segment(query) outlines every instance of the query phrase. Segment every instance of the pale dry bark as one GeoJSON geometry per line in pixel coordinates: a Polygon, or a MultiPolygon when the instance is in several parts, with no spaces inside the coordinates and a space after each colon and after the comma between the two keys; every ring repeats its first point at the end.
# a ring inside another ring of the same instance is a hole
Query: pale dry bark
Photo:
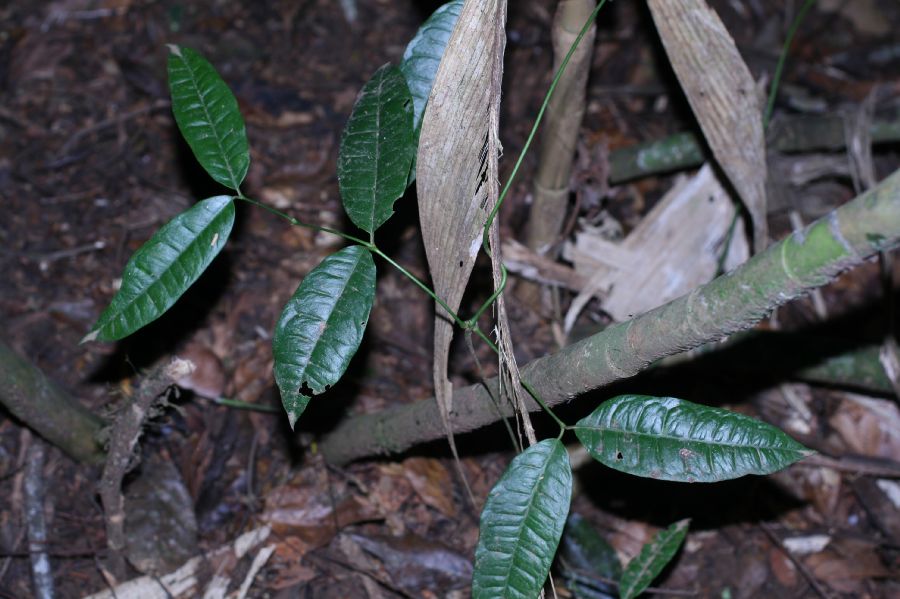
{"type": "MultiPolygon", "coordinates": [[[[498,154],[496,124],[491,117],[500,99],[498,90],[505,39],[506,0],[466,0],[444,52],[424,114],[417,156],[416,181],[422,235],[434,289],[452,311],[457,311],[481,245],[482,230],[490,212],[488,172],[491,165],[495,168],[498,154]]],[[[436,306],[433,365],[435,392],[444,413],[451,411],[452,386],[447,377],[447,362],[454,324],[452,316],[442,306],[436,306]]]]}
{"type": "MultiPolygon", "coordinates": [[[[566,214],[570,188],[570,180],[579,130],[582,122],[586,103],[586,90],[593,49],[596,27],[592,25],[574,52],[549,102],[543,124],[539,160],[534,182],[533,199],[526,231],[526,245],[531,249],[545,255],[553,244],[558,241],[566,214]]],[[[584,23],[596,7],[596,0],[564,0],[559,3],[553,25],[554,73],[558,70],[584,23]]]]}
{"type": "Polygon", "coordinates": [[[727,175],[753,220],[754,238],[754,251],[758,252],[765,248],[768,238],[766,218],[766,161],[761,108],[754,81],[733,40],[715,11],[711,9],[705,0],[649,0],[648,5],[671,64],[718,164],[727,175]]]}

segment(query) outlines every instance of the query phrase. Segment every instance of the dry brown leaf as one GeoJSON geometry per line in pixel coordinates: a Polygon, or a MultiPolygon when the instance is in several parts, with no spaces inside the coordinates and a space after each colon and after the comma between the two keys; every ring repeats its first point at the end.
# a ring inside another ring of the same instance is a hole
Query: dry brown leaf
{"type": "Polygon", "coordinates": [[[900,412],[895,402],[867,397],[846,392],[843,399],[834,415],[829,420],[829,424],[837,432],[844,444],[851,452],[864,455],[888,458],[900,462],[900,412]]]}
{"type": "Polygon", "coordinates": [[[860,33],[875,36],[881,36],[890,32],[891,28],[890,21],[879,8],[876,0],[855,0],[851,3],[844,0],[820,0],[818,7],[822,12],[831,13],[840,13],[842,17],[850,21],[855,29],[860,33]]]}
{"type": "MultiPolygon", "coordinates": [[[[481,245],[483,227],[492,208],[487,177],[492,164],[495,172],[498,152],[496,121],[492,116],[498,114],[505,34],[506,0],[466,0],[440,63],[424,115],[417,157],[417,192],[422,233],[428,262],[435,291],[454,312],[458,311],[463,294],[481,245]]],[[[454,454],[455,446],[449,424],[449,414],[451,410],[452,386],[447,376],[448,353],[453,333],[453,319],[442,307],[436,307],[434,349],[434,376],[435,394],[454,454]]]]}
{"type": "Polygon", "coordinates": [[[185,376],[176,381],[181,388],[192,391],[198,395],[205,398],[217,399],[223,395],[227,380],[221,360],[207,345],[197,342],[191,342],[177,354],[180,358],[191,361],[195,368],[185,376]]]}
{"type": "Polygon", "coordinates": [[[783,587],[792,588],[797,584],[799,578],[796,566],[784,552],[776,548],[772,548],[769,552],[769,566],[774,576],[783,587]]]}
{"type": "Polygon", "coordinates": [[[295,537],[303,542],[295,545],[295,549],[301,545],[313,548],[327,543],[342,527],[358,522],[380,518],[379,511],[369,503],[354,495],[334,498],[329,494],[323,494],[320,490],[328,484],[321,476],[310,474],[301,479],[293,480],[267,493],[261,520],[269,524],[275,533],[284,537],[295,537]]]}
{"type": "Polygon", "coordinates": [[[825,583],[834,590],[843,593],[859,593],[865,589],[865,583],[868,579],[890,576],[889,572],[879,557],[876,544],[867,540],[843,538],[834,540],[824,551],[809,556],[803,561],[816,579],[825,583]]]}
{"type": "Polygon", "coordinates": [[[766,177],[767,169],[761,111],[754,81],[735,44],[718,15],[710,8],[705,0],[649,0],[649,6],[669,59],[715,158],[728,177],[752,217],[754,230],[754,252],[760,252],[767,244],[766,204],[766,177]]]}
{"type": "Polygon", "coordinates": [[[417,596],[422,596],[426,590],[436,590],[445,593],[450,590],[465,587],[471,583],[472,567],[470,559],[446,545],[411,534],[398,536],[351,534],[347,536],[357,543],[365,552],[376,557],[381,561],[390,580],[398,586],[417,596]]]}
{"type": "Polygon", "coordinates": [[[609,542],[615,549],[621,563],[627,563],[640,554],[641,550],[653,537],[660,529],[643,522],[632,520],[619,520],[614,525],[615,531],[609,537],[609,542]]]}
{"type": "Polygon", "coordinates": [[[424,503],[432,507],[448,517],[455,518],[457,514],[457,508],[448,490],[453,487],[450,473],[440,461],[428,458],[414,457],[403,461],[403,473],[412,486],[416,493],[424,503]]]}
{"type": "MultiPolygon", "coordinates": [[[[257,554],[257,548],[270,537],[271,530],[267,527],[261,527],[243,534],[232,542],[190,559],[176,570],[162,576],[144,576],[132,579],[117,586],[86,597],[86,599],[112,599],[124,597],[139,597],[149,599],[184,599],[202,596],[217,596],[203,594],[210,589],[204,586],[208,581],[210,585],[216,580],[209,581],[209,572],[215,572],[218,577],[226,578],[233,576],[233,571],[245,557],[249,560],[251,555],[257,554]]],[[[260,552],[268,550],[264,547],[260,552]]]]}
{"type": "Polygon", "coordinates": [[[565,320],[565,331],[571,331],[577,316],[594,295],[603,295],[603,309],[618,321],[624,321],[674,299],[711,280],[717,273],[722,255],[726,256],[723,266],[727,271],[744,262],[749,255],[748,243],[743,231],[743,218],[734,223],[736,208],[711,166],[706,164],[693,176],[679,179],[621,244],[606,240],[600,233],[589,229],[578,233],[574,243],[566,243],[563,255],[572,262],[585,284],[572,303],[565,320]]]}

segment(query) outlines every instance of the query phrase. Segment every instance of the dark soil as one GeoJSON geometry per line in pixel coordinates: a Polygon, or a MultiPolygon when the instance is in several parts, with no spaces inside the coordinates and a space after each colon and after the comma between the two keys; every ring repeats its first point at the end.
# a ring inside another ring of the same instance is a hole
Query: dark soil
{"type": "MultiPolygon", "coordinates": [[[[341,418],[431,396],[432,303],[403,277],[380,263],[377,300],[365,342],[342,383],[313,402],[294,433],[289,429],[272,379],[271,332],[282,307],[306,272],[338,247],[333,237],[290,226],[269,213],[242,206],[229,245],[208,271],[166,316],[119,344],[78,343],[111,299],[126,260],[156,229],[199,199],[222,193],[197,164],[178,133],[167,101],[166,43],[192,47],[207,57],[233,89],[247,122],[252,158],[245,192],[308,222],[351,230],[340,205],[335,168],[340,135],[359,89],[381,64],[399,61],[407,42],[439,2],[359,0],[357,21],[350,25],[340,3],[329,0],[271,0],[256,2],[110,0],[6,1],[0,8],[0,320],[2,339],[99,415],[111,416],[128,400],[144,371],[184,351],[204,361],[204,370],[224,383],[223,394],[276,412],[231,409],[185,392],[153,419],[141,442],[142,464],[127,482],[134,485],[154,460],[190,497],[199,530],[195,554],[211,551],[260,526],[271,524],[274,552],[251,580],[250,597],[467,597],[478,522],[444,443],[433,443],[403,456],[333,468],[316,455],[316,440],[341,418]]],[[[595,465],[582,469],[573,508],[600,529],[622,556],[632,556],[656,530],[682,518],[693,518],[686,547],[657,585],[703,597],[887,597],[900,595],[900,527],[884,471],[900,466],[898,431],[878,429],[879,422],[900,422],[895,406],[884,396],[857,402],[844,391],[802,386],[815,420],[804,442],[838,459],[853,454],[859,469],[793,467],[781,475],[706,486],[640,481],[595,465]],[[827,534],[828,546],[807,553],[786,551],[784,539],[827,534]],[[857,425],[856,443],[835,422],[838,414],[857,425]],[[882,434],[878,447],[858,440],[882,434]]],[[[806,18],[790,53],[776,115],[812,110],[853,115],[872,92],[878,107],[898,105],[900,77],[896,31],[900,9],[892,0],[823,3],[806,18]]],[[[697,127],[667,64],[644,3],[619,1],[602,10],[582,138],[590,155],[697,127]]],[[[96,488],[100,473],[49,447],[44,473],[47,545],[57,597],[77,597],[105,590],[106,532],[96,488]]],[[[552,0],[511,1],[501,130],[506,174],[521,148],[550,80],[552,0]]],[[[33,597],[23,486],[29,446],[45,443],[0,407],[0,597],[33,597]]],[[[784,426],[789,417],[778,385],[707,371],[639,382],[628,388],[729,405],[784,426]]],[[[755,77],[771,76],[797,1],[713,1],[755,77]]],[[[824,290],[824,302],[840,333],[879,339],[887,310],[876,263],[852,272],[824,290]]],[[[513,454],[500,427],[458,438],[464,470],[481,503],[513,454]]],[[[672,176],[655,176],[603,191],[603,203],[582,202],[580,216],[594,217],[604,208],[629,231],[671,185],[672,176]]],[[[513,297],[511,309],[519,363],[553,350],[560,310],[518,304],[513,297]]],[[[385,252],[423,278],[428,278],[412,191],[397,203],[397,216],[384,228],[385,252]]],[[[529,208],[531,155],[502,213],[502,236],[520,239],[529,208]]],[[[810,213],[837,205],[856,195],[850,179],[826,176],[806,190],[818,200],[810,213]]],[[[778,312],[779,326],[791,330],[819,320],[805,299],[778,312]]],[[[478,381],[476,365],[461,342],[450,361],[454,382],[478,381]]],[[[490,270],[481,264],[461,313],[470,314],[484,300],[490,270]]],[[[897,144],[876,147],[875,172],[884,177],[900,164],[897,144]]],[[[220,566],[233,591],[244,580],[251,558],[220,566]]],[[[769,215],[774,239],[789,232],[788,209],[769,215]]],[[[609,393],[578,401],[566,418],[573,420],[609,393]]],[[[581,178],[572,185],[603,187],[602,163],[594,177],[581,178]]],[[[601,305],[591,303],[581,325],[604,319],[601,305]]],[[[491,370],[496,359],[482,346],[479,361],[491,370]]],[[[125,511],[153,509],[135,499],[125,511]]],[[[572,596],[558,578],[558,596],[572,596]]]]}

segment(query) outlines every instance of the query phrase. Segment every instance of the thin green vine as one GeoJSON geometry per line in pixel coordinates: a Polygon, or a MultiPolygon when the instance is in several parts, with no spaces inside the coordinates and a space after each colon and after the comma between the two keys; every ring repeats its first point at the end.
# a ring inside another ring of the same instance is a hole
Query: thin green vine
{"type": "Polygon", "coordinates": [[[763,118],[763,129],[768,127],[774,107],[775,100],[789,50],[795,35],[801,23],[816,0],[806,0],[794,19],[788,31],[783,45],[772,81],[766,107],[763,118]]]}
{"type": "MultiPolygon", "coordinates": [[[[474,333],[498,356],[500,352],[496,344],[478,327],[477,322],[487,309],[491,307],[505,290],[508,278],[508,271],[501,262],[501,280],[499,286],[470,319],[464,320],[433,290],[409,271],[387,255],[375,245],[373,234],[367,241],[332,228],[306,223],[286,213],[257,200],[245,196],[238,190],[236,198],[263,209],[284,219],[292,225],[332,234],[364,247],[387,262],[410,280],[445,310],[457,325],[465,331],[474,333]]],[[[595,20],[607,0],[601,0],[589,16],[559,67],[547,92],[529,135],[504,186],[483,228],[483,249],[490,258],[489,230],[502,204],[505,199],[531,145],[554,92],[575,50],[595,20]]],[[[521,380],[522,386],[536,402],[560,426],[560,438],[568,427],[549,407],[526,380],[521,380]]]]}

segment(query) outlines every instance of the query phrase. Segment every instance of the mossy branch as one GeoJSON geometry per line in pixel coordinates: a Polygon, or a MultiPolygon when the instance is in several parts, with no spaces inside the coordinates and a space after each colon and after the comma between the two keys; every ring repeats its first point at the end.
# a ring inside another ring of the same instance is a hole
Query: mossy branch
{"type": "Polygon", "coordinates": [[[100,463],[105,455],[98,439],[104,422],[42,373],[38,368],[0,341],[0,381],[4,381],[0,389],[0,405],[46,440],[60,448],[72,458],[85,463],[94,464],[100,463]]]}
{"type": "MultiPolygon", "coordinates": [[[[653,362],[751,327],[776,307],[832,280],[836,275],[878,253],[900,244],[900,169],[870,191],[769,248],[730,273],[724,275],[682,297],[628,321],[620,323],[546,357],[536,359],[522,369],[522,380],[529,381],[549,406],[560,404],[578,395],[639,373],[653,362]]],[[[416,444],[443,437],[444,432],[434,399],[430,399],[344,420],[319,446],[330,463],[344,463],[367,456],[400,452],[416,444]]],[[[497,421],[497,407],[490,401],[489,393],[497,393],[497,378],[454,391],[451,421],[455,432],[469,431],[497,421]]],[[[531,412],[539,409],[536,403],[528,403],[531,412]]],[[[513,413],[507,407],[505,417],[513,413]]]]}

